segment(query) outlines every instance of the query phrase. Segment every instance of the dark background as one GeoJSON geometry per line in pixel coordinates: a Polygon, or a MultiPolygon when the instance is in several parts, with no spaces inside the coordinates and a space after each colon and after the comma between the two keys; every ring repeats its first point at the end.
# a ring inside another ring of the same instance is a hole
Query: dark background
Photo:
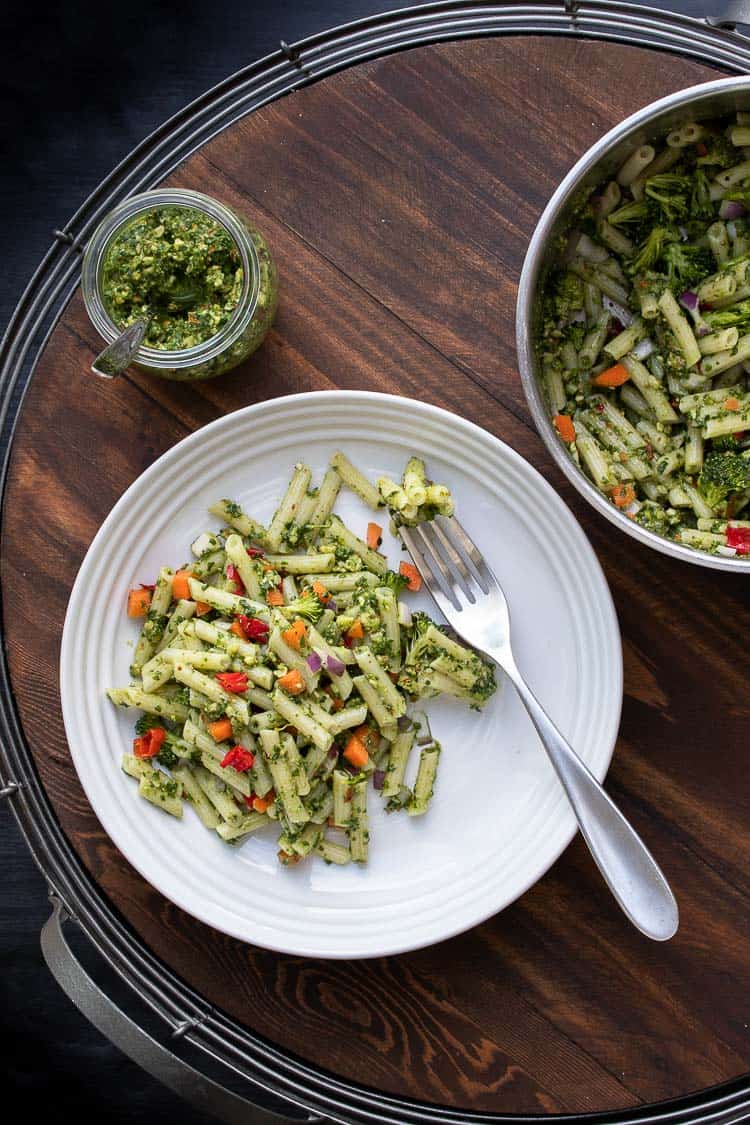
{"type": "MultiPolygon", "coordinates": [[[[317,31],[398,6],[398,0],[186,0],[173,4],[133,0],[115,5],[103,0],[45,6],[14,0],[0,4],[0,130],[4,151],[0,172],[0,247],[3,283],[0,293],[0,325],[4,327],[21,292],[51,240],[51,230],[61,226],[112,167],[163,120],[225,76],[276,49],[281,38],[290,43],[317,31]]],[[[0,807],[0,869],[3,873],[0,901],[0,1028],[5,1066],[4,1103],[15,1095],[26,1096],[26,1107],[53,1108],[55,1120],[104,1121],[111,1125],[140,1120],[198,1125],[209,1119],[195,1112],[128,1061],[76,1012],[45,969],[39,948],[39,931],[49,912],[44,882],[34,865],[9,810],[0,807]]],[[[656,5],[693,15],[717,14],[724,6],[716,0],[674,0],[656,5]]]]}

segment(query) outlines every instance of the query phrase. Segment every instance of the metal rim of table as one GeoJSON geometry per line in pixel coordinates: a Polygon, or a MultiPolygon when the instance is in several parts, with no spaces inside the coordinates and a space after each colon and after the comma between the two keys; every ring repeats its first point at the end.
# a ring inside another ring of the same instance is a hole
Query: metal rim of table
{"type": "MultiPolygon", "coordinates": [[[[292,1057],[210,1006],[146,948],[109,905],[63,833],[39,779],[17,715],[10,682],[4,638],[0,651],[0,796],[7,798],[49,889],[54,911],[42,934],[44,953],[58,980],[100,1029],[146,1068],[194,1103],[228,1121],[270,1123],[286,1112],[301,1121],[313,1114],[339,1121],[401,1125],[438,1122],[451,1124],[586,1120],[599,1123],[702,1122],[723,1125],[750,1117],[750,1076],[670,1102],[623,1111],[585,1115],[508,1115],[457,1110],[384,1094],[344,1080],[292,1057]],[[93,947],[118,974],[133,1000],[155,1013],[163,1035],[155,1042],[136,1020],[116,1008],[86,976],[64,979],[72,964],[60,927],[66,919],[74,919],[93,947]],[[188,1068],[178,1044],[189,1044],[204,1062],[219,1063],[225,1083],[241,1079],[245,1100],[198,1070],[188,1068]],[[272,1112],[260,1108],[255,1096],[272,1112]]],[[[118,165],[60,230],[19,301],[0,347],[0,485],[4,494],[14,427],[38,358],[79,280],[81,249],[103,215],[127,195],[151,187],[215,135],[252,110],[344,68],[403,49],[465,38],[531,34],[576,36],[616,41],[691,56],[733,72],[750,73],[750,44],[733,30],[736,23],[750,23],[750,3],[730,3],[723,16],[703,20],[606,0],[554,0],[543,4],[430,3],[356,21],[288,45],[233,75],[170,118],[118,165]]]]}

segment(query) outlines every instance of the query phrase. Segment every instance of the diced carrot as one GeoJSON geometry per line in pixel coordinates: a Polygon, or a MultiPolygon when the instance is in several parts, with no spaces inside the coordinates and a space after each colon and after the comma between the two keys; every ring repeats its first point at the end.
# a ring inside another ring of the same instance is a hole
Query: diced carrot
{"type": "Polygon", "coordinates": [[[212,606],[206,603],[200,601],[196,601],[196,613],[198,617],[203,616],[207,614],[212,610],[212,606]]]}
{"type": "Polygon", "coordinates": [[[635,490],[632,484],[628,483],[626,484],[618,484],[610,490],[610,494],[616,506],[620,509],[626,508],[633,503],[636,498],[635,490]]]}
{"type": "Polygon", "coordinates": [[[735,412],[740,410],[741,405],[739,401],[736,397],[731,396],[724,400],[724,408],[729,411],[735,412]]]}
{"type": "Polygon", "coordinates": [[[305,691],[306,686],[303,677],[298,669],[292,669],[286,673],[277,680],[277,685],[290,695],[298,695],[305,691]]]}
{"type": "Polygon", "coordinates": [[[255,796],[252,801],[253,809],[257,812],[262,813],[266,812],[275,799],[275,794],[273,788],[263,797],[255,796]]]}
{"type": "Polygon", "coordinates": [[[380,737],[377,731],[367,724],[363,724],[353,730],[352,735],[357,738],[368,751],[372,751],[379,743],[380,737]]]}
{"type": "Polygon", "coordinates": [[[325,605],[330,601],[332,596],[325,586],[320,581],[316,580],[312,583],[312,589],[322,604],[325,605]]]}
{"type": "Polygon", "coordinates": [[[134,618],[143,617],[147,615],[151,602],[152,595],[150,590],[146,589],[134,589],[129,591],[127,603],[127,613],[129,617],[134,618]]]}
{"type": "Polygon", "coordinates": [[[591,381],[593,385],[604,387],[617,387],[622,385],[630,379],[630,374],[623,364],[618,363],[598,374],[591,381]]]}
{"type": "Polygon", "coordinates": [[[402,561],[399,567],[399,573],[407,579],[407,588],[411,591],[416,592],[420,590],[422,585],[422,579],[416,567],[412,564],[408,562],[402,561]]]}
{"type": "Polygon", "coordinates": [[[349,628],[346,633],[346,637],[349,641],[360,640],[364,638],[364,628],[361,620],[357,619],[349,628]]]}
{"type": "Polygon", "coordinates": [[[369,755],[365,746],[359,738],[353,733],[348,739],[345,750],[343,752],[343,757],[352,765],[359,770],[363,768],[369,763],[369,755]]]}
{"type": "Polygon", "coordinates": [[[275,606],[279,606],[284,604],[284,596],[280,589],[272,589],[266,593],[266,601],[268,605],[275,606]]]}
{"type": "Polygon", "coordinates": [[[344,708],[344,702],[340,697],[335,697],[332,701],[331,711],[335,712],[339,711],[344,708]]]}
{"type": "Polygon", "coordinates": [[[564,442],[569,444],[575,441],[576,435],[575,427],[573,421],[568,415],[556,414],[554,417],[554,423],[559,435],[564,442]]]}
{"type": "Polygon", "coordinates": [[[190,599],[189,579],[195,575],[186,570],[179,570],[174,575],[172,579],[172,592],[174,600],[190,599]]]}
{"type": "Polygon", "coordinates": [[[229,631],[233,634],[244,641],[246,638],[245,632],[239,622],[236,620],[232,622],[229,631]]]}
{"type": "Polygon", "coordinates": [[[373,550],[377,550],[380,546],[382,541],[382,527],[375,522],[369,522],[367,526],[366,541],[368,547],[373,550]]]}
{"type": "Polygon", "coordinates": [[[287,644],[296,651],[300,651],[301,645],[306,636],[307,630],[304,622],[301,618],[297,618],[289,628],[283,631],[281,635],[286,644],[287,644]]]}
{"type": "Polygon", "coordinates": [[[301,861],[303,857],[296,853],[289,853],[283,850],[279,850],[277,853],[277,857],[280,863],[285,866],[295,866],[301,861]]]}
{"type": "Polygon", "coordinates": [[[207,724],[207,728],[213,739],[218,742],[224,741],[232,737],[232,725],[229,719],[225,718],[211,723],[207,724]]]}

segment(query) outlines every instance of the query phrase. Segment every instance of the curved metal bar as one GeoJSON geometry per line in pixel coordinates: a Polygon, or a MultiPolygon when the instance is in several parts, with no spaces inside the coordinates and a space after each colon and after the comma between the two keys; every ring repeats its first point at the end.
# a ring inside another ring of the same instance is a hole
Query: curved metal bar
{"type": "MultiPolygon", "coordinates": [[[[55,240],[22,295],[0,346],[0,481],[4,495],[10,445],[25,391],[39,355],[77,283],[80,269],[79,251],[105,213],[128,194],[151,187],[223,129],[254,109],[338,70],[400,50],[464,38],[495,35],[567,35],[629,43],[687,55],[736,72],[750,72],[750,46],[741,36],[724,29],[742,21],[746,4],[732,0],[715,27],[704,21],[610,0],[549,0],[539,3],[477,4],[441,1],[359,20],[286,46],[226,79],[165,122],[120,163],[55,235],[55,240]]],[[[37,863],[60,902],[58,920],[64,908],[137,997],[163,1020],[175,1043],[187,1042],[247,1081],[250,1092],[260,1089],[287,1102],[291,1113],[305,1111],[364,1125],[486,1125],[573,1121],[572,1117],[524,1116],[460,1111],[383,1094],[348,1082],[298,1060],[211,1007],[147,949],[107,903],[63,833],[37,775],[15,710],[4,643],[0,651],[0,757],[11,806],[37,863]]],[[[596,1114],[575,1120],[626,1125],[701,1122],[728,1125],[750,1117],[750,1081],[744,1079],[673,1102],[619,1113],[596,1114]]],[[[46,955],[60,953],[52,919],[43,937],[46,955]]],[[[182,1080],[173,1086],[189,1096],[182,1080]]]]}
{"type": "MultiPolygon", "coordinates": [[[[52,914],[41,931],[40,940],[45,962],[57,982],[77,1009],[109,1040],[142,1068],[189,1101],[194,1106],[230,1125],[284,1125],[292,1119],[260,1108],[203,1075],[163,1046],[116,1006],[86,971],[73,953],[64,936],[63,925],[69,916],[60,899],[52,895],[52,914]]],[[[199,1019],[186,1021],[172,1032],[172,1038],[178,1037],[199,1024],[199,1019]]],[[[305,1116],[293,1119],[315,1125],[322,1119],[305,1116]]]]}

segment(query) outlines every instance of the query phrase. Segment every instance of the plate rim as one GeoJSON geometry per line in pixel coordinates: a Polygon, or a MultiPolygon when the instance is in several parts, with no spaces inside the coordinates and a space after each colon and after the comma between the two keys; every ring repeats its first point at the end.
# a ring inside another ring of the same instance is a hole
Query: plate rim
{"type": "Polygon", "coordinates": [[[387,405],[406,404],[418,413],[434,417],[497,447],[518,466],[578,530],[581,548],[587,553],[590,564],[599,581],[603,609],[607,612],[609,623],[604,632],[610,634],[615,642],[612,646],[614,689],[618,700],[609,724],[608,748],[594,774],[602,782],[610,767],[620,727],[624,693],[622,640],[614,601],[600,561],[583,527],[557,491],[531,462],[495,434],[449,409],[402,395],[366,390],[327,388],[264,399],[221,415],[193,431],[168,448],[127,486],[102,522],[88,547],[78,570],[67,604],[60,648],[59,689],[66,739],[72,763],[89,805],[109,840],[133,869],[162,897],[206,926],[244,943],[284,954],[313,957],[327,960],[356,959],[398,955],[441,943],[470,930],[507,909],[544,877],[568,847],[579,830],[573,816],[568,831],[561,834],[562,843],[549,860],[544,860],[540,871],[535,867],[513,896],[499,908],[492,907],[442,930],[439,935],[403,941],[379,950],[357,953],[306,948],[295,942],[264,941],[262,934],[251,938],[176,900],[153,881],[111,835],[76,763],[69,728],[72,723],[72,703],[66,700],[66,680],[69,676],[76,601],[82,596],[86,568],[98,545],[118,522],[121,510],[127,505],[135,488],[148,483],[176,456],[204,440],[205,436],[237,419],[269,411],[299,408],[322,395],[330,396],[342,404],[371,403],[387,405]]]}

